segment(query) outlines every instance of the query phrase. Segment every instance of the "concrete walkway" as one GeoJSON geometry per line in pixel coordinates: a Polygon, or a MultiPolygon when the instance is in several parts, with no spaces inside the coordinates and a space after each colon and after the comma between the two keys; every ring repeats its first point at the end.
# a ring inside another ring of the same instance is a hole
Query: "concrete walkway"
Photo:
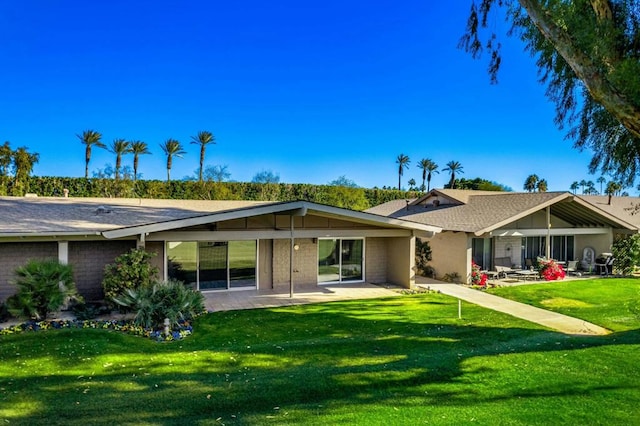
{"type": "Polygon", "coordinates": [[[611,333],[607,329],[580,319],[575,318],[500,297],[460,285],[440,282],[435,280],[421,279],[417,286],[431,289],[473,304],[504,313],[532,322],[536,323],[566,334],[575,335],[605,335],[611,333]]]}

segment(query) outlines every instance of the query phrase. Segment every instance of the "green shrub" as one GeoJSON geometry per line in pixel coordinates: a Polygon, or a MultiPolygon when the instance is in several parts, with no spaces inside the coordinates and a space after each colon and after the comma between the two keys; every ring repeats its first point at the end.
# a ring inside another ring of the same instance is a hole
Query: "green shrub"
{"type": "Polygon", "coordinates": [[[142,249],[133,249],[128,252],[121,255],[116,258],[113,264],[106,265],[104,269],[104,276],[102,284],[106,300],[111,303],[115,297],[121,294],[128,289],[136,289],[141,287],[150,286],[157,277],[158,269],[150,265],[149,260],[156,254],[147,252],[142,249]]]}
{"type": "Polygon", "coordinates": [[[426,277],[434,277],[436,271],[427,263],[432,260],[432,252],[428,241],[424,239],[424,241],[419,238],[416,238],[415,251],[415,257],[416,267],[419,274],[426,277]]]}
{"type": "Polygon", "coordinates": [[[69,301],[82,299],[77,292],[73,278],[73,272],[71,266],[62,264],[57,260],[47,260],[43,261],[31,260],[27,264],[16,269],[15,273],[17,277],[14,283],[18,288],[18,292],[7,300],[9,311],[15,316],[41,320],[46,318],[49,313],[57,310],[69,301]]]}
{"type": "Polygon", "coordinates": [[[97,316],[110,314],[110,310],[107,306],[97,303],[87,303],[82,302],[76,303],[71,307],[71,310],[76,318],[76,319],[81,321],[95,319],[97,316]]]}
{"type": "Polygon", "coordinates": [[[2,301],[4,302],[0,302],[0,322],[4,322],[8,320],[10,317],[10,315],[6,302],[2,301]]]}
{"type": "Polygon", "coordinates": [[[135,312],[134,323],[147,328],[158,328],[163,326],[164,320],[168,318],[172,326],[178,325],[179,320],[188,320],[205,311],[203,294],[186,286],[182,281],[171,280],[166,282],[159,282],[150,286],[146,286],[135,289],[127,289],[120,295],[113,299],[116,304],[135,312]]]}
{"type": "Polygon", "coordinates": [[[615,259],[614,268],[622,274],[627,276],[633,273],[635,265],[640,264],[640,234],[632,234],[634,235],[621,236],[623,235],[618,236],[613,243],[612,248],[612,254],[615,259]]]}

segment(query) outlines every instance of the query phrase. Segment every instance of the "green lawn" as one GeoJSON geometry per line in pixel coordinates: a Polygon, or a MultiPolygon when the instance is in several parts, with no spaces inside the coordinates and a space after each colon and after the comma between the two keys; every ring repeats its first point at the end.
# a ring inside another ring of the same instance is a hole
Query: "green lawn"
{"type": "Polygon", "coordinates": [[[490,289],[487,291],[500,296],[586,320],[614,331],[621,331],[636,330],[640,327],[638,321],[640,313],[640,279],[635,278],[621,279],[603,278],[599,279],[564,281],[553,281],[540,284],[490,289]]]}
{"type": "MultiPolygon", "coordinates": [[[[616,333],[603,337],[573,337],[545,330],[535,325],[465,303],[462,320],[457,319],[457,301],[439,294],[420,294],[384,299],[208,314],[196,320],[195,334],[184,341],[162,344],[115,332],[67,329],[0,337],[0,419],[9,424],[49,425],[124,424],[354,424],[370,425],[413,424],[457,425],[462,424],[636,424],[640,398],[640,320],[634,315],[616,333]]],[[[609,280],[601,287],[606,294],[613,288],[627,288],[631,296],[637,284],[609,280]]],[[[612,301],[611,311],[625,315],[624,302],[612,301]]],[[[572,300],[581,301],[581,287],[569,293],[572,300]]],[[[584,303],[593,304],[588,293],[584,303]]]]}

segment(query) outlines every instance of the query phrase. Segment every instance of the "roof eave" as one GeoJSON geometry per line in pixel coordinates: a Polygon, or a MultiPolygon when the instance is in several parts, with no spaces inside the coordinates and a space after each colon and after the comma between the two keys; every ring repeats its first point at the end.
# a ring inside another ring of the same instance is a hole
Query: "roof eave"
{"type": "Polygon", "coordinates": [[[388,226],[398,228],[422,231],[429,233],[437,233],[443,230],[438,227],[369,213],[353,211],[336,207],[313,203],[305,201],[294,201],[283,203],[276,203],[263,206],[243,208],[239,209],[189,218],[121,228],[101,232],[105,238],[113,239],[170,230],[216,222],[269,214],[290,214],[296,216],[303,216],[312,211],[337,218],[354,220],[365,223],[388,226]]]}

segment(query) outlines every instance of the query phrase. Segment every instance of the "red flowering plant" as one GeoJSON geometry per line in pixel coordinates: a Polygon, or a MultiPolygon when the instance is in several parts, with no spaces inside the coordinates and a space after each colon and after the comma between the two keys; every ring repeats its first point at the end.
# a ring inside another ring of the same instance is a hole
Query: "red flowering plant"
{"type": "Polygon", "coordinates": [[[551,281],[564,279],[566,274],[562,266],[552,259],[538,258],[538,267],[541,278],[542,277],[547,281],[551,281]]]}
{"type": "Polygon", "coordinates": [[[488,276],[481,271],[481,267],[472,261],[471,266],[472,266],[471,271],[471,284],[475,286],[479,286],[484,287],[487,285],[488,276]]]}

